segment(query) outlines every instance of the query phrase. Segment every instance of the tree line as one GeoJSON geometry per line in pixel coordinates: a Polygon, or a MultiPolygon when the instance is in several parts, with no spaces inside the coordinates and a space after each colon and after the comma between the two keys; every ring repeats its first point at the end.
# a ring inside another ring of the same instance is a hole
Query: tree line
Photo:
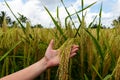
{"type": "MultiPolygon", "coordinates": [[[[10,16],[7,15],[6,12],[3,11],[0,12],[0,27],[2,27],[3,21],[4,21],[4,17],[6,20],[6,22],[10,27],[13,27],[14,24],[17,24],[17,21],[14,21],[10,18],[10,16]]],[[[18,12],[19,16],[18,19],[22,24],[26,24],[26,22],[28,22],[30,20],[26,17],[25,16],[19,13],[18,12]]],[[[111,25],[114,26],[114,28],[116,28],[120,26],[120,16],[118,18],[113,20],[111,25]]],[[[43,28],[43,26],[41,24],[35,24],[35,25],[31,26],[32,28],[38,27],[38,28],[43,28]]],[[[91,27],[92,29],[97,28],[99,25],[98,24],[93,24],[93,26],[91,27]]],[[[107,27],[105,25],[101,26],[102,29],[106,29],[107,27]]],[[[102,24],[101,25],[102,25],[102,24]]],[[[109,27],[108,28],[109,28],[109,27]]]]}
{"type": "MultiPolygon", "coordinates": [[[[16,25],[17,23],[17,21],[11,19],[11,17],[7,15],[7,13],[3,11],[1,11],[0,14],[0,26],[1,28],[5,17],[6,21],[6,23],[10,26],[8,27],[13,27],[15,23],[16,25]]],[[[23,15],[19,13],[17,14],[19,15],[18,19],[22,24],[26,24],[26,22],[29,22],[29,19],[23,15]]],[[[33,27],[31,28],[37,27],[42,28],[44,27],[40,24],[36,24],[30,27],[33,27]]]]}

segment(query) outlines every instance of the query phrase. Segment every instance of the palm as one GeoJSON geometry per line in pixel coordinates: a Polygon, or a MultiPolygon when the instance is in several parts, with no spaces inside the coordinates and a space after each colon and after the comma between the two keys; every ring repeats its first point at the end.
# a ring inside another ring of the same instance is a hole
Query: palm
{"type": "Polygon", "coordinates": [[[59,64],[59,55],[58,57],[59,51],[57,50],[53,50],[54,41],[52,39],[46,51],[45,56],[49,62],[49,66],[52,67],[50,66],[55,66],[59,64]]]}

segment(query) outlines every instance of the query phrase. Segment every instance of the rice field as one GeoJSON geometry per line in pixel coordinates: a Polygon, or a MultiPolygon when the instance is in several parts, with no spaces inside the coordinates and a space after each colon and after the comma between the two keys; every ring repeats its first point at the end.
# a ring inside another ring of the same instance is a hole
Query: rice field
{"type": "MultiPolygon", "coordinates": [[[[53,39],[55,40],[55,44],[54,48],[56,49],[60,47],[66,41],[66,45],[70,46],[70,39],[74,39],[73,43],[78,45],[81,47],[80,48],[77,54],[74,58],[70,60],[70,64],[68,60],[66,61],[68,62],[64,63],[64,58],[65,60],[67,56],[67,52],[63,52],[63,62],[61,62],[61,67],[66,65],[65,69],[71,68],[70,71],[68,69],[69,74],[67,75],[69,79],[74,80],[103,80],[103,79],[107,80],[111,78],[111,80],[119,80],[120,78],[120,73],[119,69],[120,67],[119,62],[120,64],[120,58],[119,54],[120,50],[120,42],[119,44],[120,38],[120,34],[114,29],[104,29],[100,30],[100,37],[99,41],[97,41],[96,36],[96,30],[94,29],[89,29],[87,30],[91,33],[86,32],[86,30],[82,29],[79,30],[80,36],[77,35],[76,38],[73,38],[75,34],[75,30],[71,28],[67,29],[63,29],[63,31],[67,38],[67,42],[59,32],[57,29],[39,28],[30,28],[29,24],[27,22],[26,28],[24,33],[21,28],[16,27],[12,28],[4,28],[0,28],[0,77],[7,75],[24,68],[28,66],[37,61],[44,56],[45,51],[48,45],[50,40],[53,39]],[[57,33],[56,35],[54,34],[57,33]],[[92,35],[93,37],[90,36],[92,35]]],[[[57,75],[55,75],[57,72],[57,66],[55,69],[55,67],[51,69],[49,69],[46,71],[38,78],[35,80],[57,80],[57,75]]],[[[60,77],[62,77],[63,71],[63,69],[59,69],[58,72],[62,73],[60,77]]],[[[64,49],[66,48],[62,48],[60,49],[64,49]]],[[[62,80],[62,79],[63,78],[59,79],[62,80]]]]}
{"type": "MultiPolygon", "coordinates": [[[[25,27],[24,28],[19,25],[13,25],[15,26],[11,28],[10,29],[6,23],[6,20],[4,20],[2,29],[1,27],[0,30],[0,77],[13,73],[26,67],[34,63],[42,58],[51,39],[55,39],[55,44],[54,49],[58,49],[62,50],[60,57],[61,57],[60,64],[59,66],[51,68],[47,70],[34,80],[120,80],[120,32],[120,28],[106,29],[101,29],[101,17],[103,16],[99,15],[99,21],[98,26],[95,30],[90,28],[91,26],[94,22],[94,19],[92,22],[89,26],[86,26],[85,19],[85,17],[83,11],[96,3],[93,3],[86,7],[82,7],[82,10],[79,11],[74,14],[69,14],[69,13],[63,1],[62,3],[65,8],[68,15],[66,18],[65,23],[65,27],[62,27],[59,22],[55,19],[46,7],[45,8],[48,13],[53,21],[54,25],[55,23],[55,28],[31,28],[31,26],[29,22],[27,22],[25,27]],[[77,55],[73,58],[69,60],[68,55],[69,57],[70,48],[72,44],[76,44],[79,45],[79,50],[77,53],[77,55]],[[71,23],[74,24],[74,23],[71,17],[72,15],[76,15],[80,23],[80,25],[77,29],[75,26],[70,24],[67,20],[69,18],[71,23]],[[82,20],[78,14],[80,11],[82,15],[82,20]]],[[[100,9],[100,14],[102,13],[102,6],[100,9]]],[[[57,14],[59,13],[59,9],[57,7],[57,14]]],[[[80,0],[82,1],[82,6],[84,6],[83,3],[84,0],[80,0]]],[[[59,19],[59,15],[57,15],[58,20],[59,19]]]]}

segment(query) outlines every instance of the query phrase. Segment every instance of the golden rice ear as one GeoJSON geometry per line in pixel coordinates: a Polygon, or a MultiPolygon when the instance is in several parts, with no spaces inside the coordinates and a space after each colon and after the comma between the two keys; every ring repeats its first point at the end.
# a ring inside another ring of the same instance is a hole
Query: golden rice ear
{"type": "Polygon", "coordinates": [[[120,56],[119,56],[115,70],[115,80],[120,80],[120,56]]]}
{"type": "Polygon", "coordinates": [[[3,22],[2,26],[3,32],[6,32],[7,30],[8,25],[7,24],[6,18],[5,16],[3,22]]]}
{"type": "Polygon", "coordinates": [[[73,46],[74,41],[73,37],[71,40],[71,38],[67,40],[58,50],[60,51],[60,56],[59,54],[60,58],[60,62],[59,66],[58,71],[57,70],[59,80],[68,80],[70,75],[67,73],[69,73],[68,69],[69,71],[69,65],[70,67],[69,60],[71,48],[72,44],[73,46]]]}

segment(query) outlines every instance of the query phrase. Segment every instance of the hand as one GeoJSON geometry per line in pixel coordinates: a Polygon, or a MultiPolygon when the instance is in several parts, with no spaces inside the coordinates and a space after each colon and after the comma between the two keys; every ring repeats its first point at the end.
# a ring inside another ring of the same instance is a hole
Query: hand
{"type": "MultiPolygon", "coordinates": [[[[45,59],[46,59],[48,63],[48,67],[57,66],[58,65],[60,61],[60,56],[59,58],[60,51],[59,50],[55,50],[53,49],[54,43],[54,42],[55,41],[51,40],[45,54],[45,59]]],[[[79,47],[77,45],[73,45],[71,48],[70,57],[72,57],[76,55],[76,51],[77,52],[79,47]]]]}

